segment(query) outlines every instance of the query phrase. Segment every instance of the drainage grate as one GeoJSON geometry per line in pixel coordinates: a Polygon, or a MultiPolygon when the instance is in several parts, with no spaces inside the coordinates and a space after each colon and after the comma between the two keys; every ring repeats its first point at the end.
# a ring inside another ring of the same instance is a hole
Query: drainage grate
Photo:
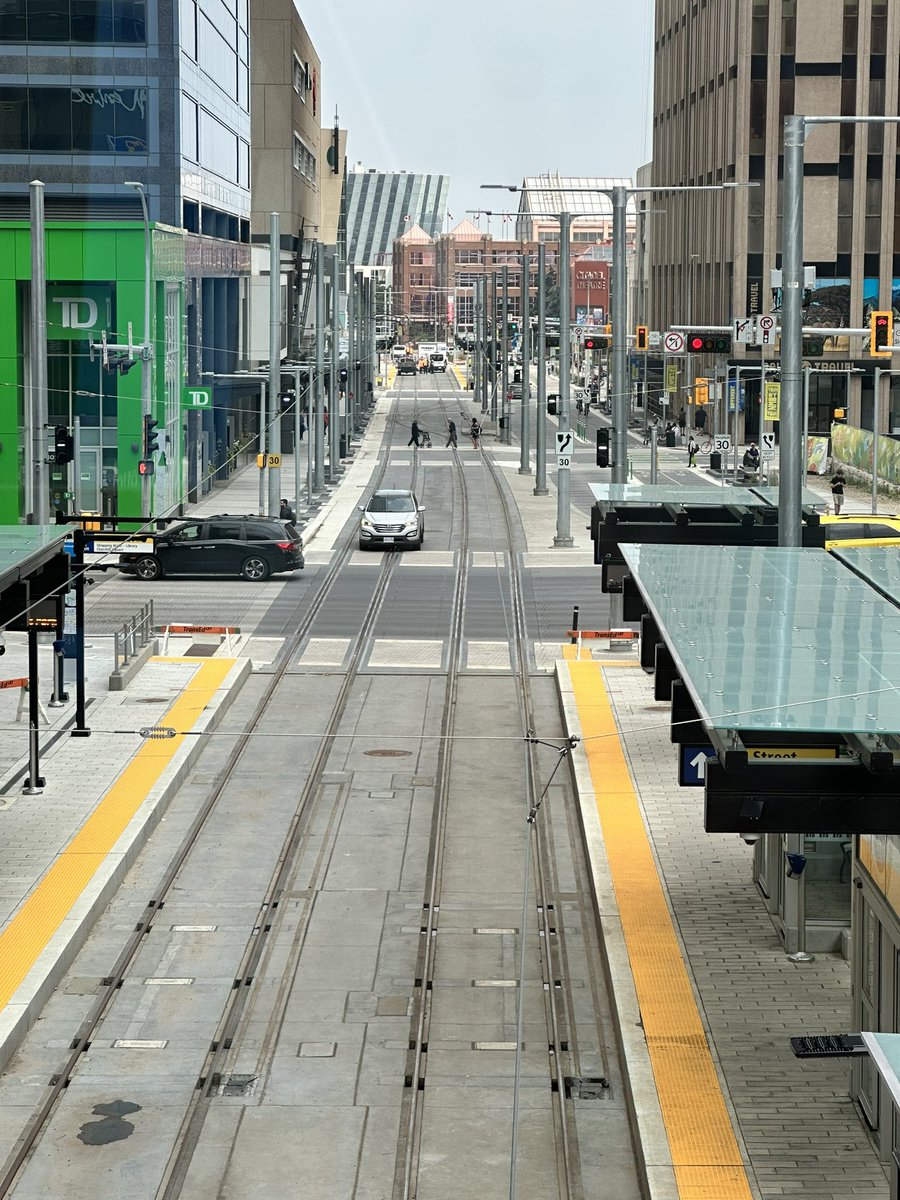
{"type": "Polygon", "coordinates": [[[410,756],[412,752],[406,750],[394,749],[375,749],[362,752],[367,756],[384,757],[397,757],[410,756]]]}
{"type": "Polygon", "coordinates": [[[258,1079],[257,1075],[233,1073],[222,1075],[218,1088],[218,1095],[223,1096],[247,1096],[253,1094],[258,1079]]]}
{"type": "Polygon", "coordinates": [[[184,652],[185,657],[195,657],[214,656],[219,647],[218,643],[192,643],[184,652]]]}
{"type": "Polygon", "coordinates": [[[588,1076],[586,1077],[575,1077],[567,1081],[567,1091],[573,1099],[588,1100],[594,1100],[599,1099],[609,1093],[609,1080],[605,1077],[600,1076],[594,1077],[588,1076]]]}

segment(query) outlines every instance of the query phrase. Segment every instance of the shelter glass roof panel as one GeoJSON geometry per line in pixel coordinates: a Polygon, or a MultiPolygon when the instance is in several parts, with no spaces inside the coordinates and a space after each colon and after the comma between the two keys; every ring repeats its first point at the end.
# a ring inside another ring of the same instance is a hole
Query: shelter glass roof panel
{"type": "Polygon", "coordinates": [[[900,733],[900,610],[836,558],[817,549],[624,545],[621,551],[672,651],[679,671],[703,719],[714,728],[776,732],[900,733]]]}

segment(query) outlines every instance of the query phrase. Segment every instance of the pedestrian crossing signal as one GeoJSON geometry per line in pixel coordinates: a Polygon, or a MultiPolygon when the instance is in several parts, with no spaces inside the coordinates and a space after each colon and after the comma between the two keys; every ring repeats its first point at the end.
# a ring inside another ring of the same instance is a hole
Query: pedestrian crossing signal
{"type": "Polygon", "coordinates": [[[609,429],[605,427],[597,428],[596,435],[596,466],[605,468],[610,465],[609,447],[610,443],[610,433],[609,429]]]}
{"type": "Polygon", "coordinates": [[[893,344],[893,311],[887,311],[873,311],[870,315],[870,352],[871,356],[889,358],[893,356],[890,348],[893,344]]]}

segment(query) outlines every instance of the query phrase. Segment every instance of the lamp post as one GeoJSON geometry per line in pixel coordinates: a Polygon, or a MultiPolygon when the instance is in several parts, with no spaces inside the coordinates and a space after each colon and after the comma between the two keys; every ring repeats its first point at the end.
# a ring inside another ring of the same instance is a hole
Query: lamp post
{"type": "Polygon", "coordinates": [[[787,115],[784,120],[784,180],[782,260],[783,268],[783,294],[781,324],[781,402],[779,476],[779,546],[797,546],[801,545],[802,499],[803,476],[800,468],[801,404],[803,381],[802,350],[802,297],[804,285],[803,250],[803,185],[805,140],[808,126],[825,124],[898,124],[900,116],[817,116],[787,115]]]}
{"type": "MultiPolygon", "coordinates": [[[[145,286],[144,305],[144,331],[142,353],[142,396],[141,405],[142,419],[141,426],[143,439],[144,419],[151,415],[151,375],[152,349],[150,339],[151,251],[151,246],[148,207],[144,184],[139,181],[125,181],[125,185],[135,188],[139,195],[141,203],[144,229],[144,282],[145,286]]],[[[152,514],[153,492],[153,476],[144,474],[141,478],[141,515],[148,519],[152,514]]]]}

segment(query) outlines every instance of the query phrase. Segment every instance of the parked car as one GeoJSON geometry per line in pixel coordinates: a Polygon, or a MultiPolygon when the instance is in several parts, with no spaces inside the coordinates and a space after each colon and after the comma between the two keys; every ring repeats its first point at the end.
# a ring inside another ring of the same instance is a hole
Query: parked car
{"type": "Polygon", "coordinates": [[[825,540],[824,545],[827,550],[850,546],[881,545],[892,543],[896,546],[900,546],[900,516],[884,514],[853,513],[844,513],[837,515],[831,514],[821,515],[819,519],[824,531],[825,540]]]}
{"type": "Polygon", "coordinates": [[[362,515],[359,528],[359,549],[365,549],[374,546],[407,546],[415,550],[421,549],[425,536],[424,507],[419,504],[416,496],[412,491],[393,489],[379,489],[373,493],[366,504],[358,507],[362,515]]]}
{"type": "Polygon", "coordinates": [[[252,581],[264,580],[273,573],[298,570],[304,567],[303,541],[293,522],[265,517],[223,514],[217,516],[186,521],[150,536],[145,549],[120,554],[118,566],[121,571],[147,581],[171,575],[222,575],[239,576],[252,581]]]}
{"type": "Polygon", "coordinates": [[[418,369],[416,359],[411,356],[407,355],[399,359],[397,366],[397,371],[398,375],[403,375],[407,374],[416,375],[418,369]]]}

